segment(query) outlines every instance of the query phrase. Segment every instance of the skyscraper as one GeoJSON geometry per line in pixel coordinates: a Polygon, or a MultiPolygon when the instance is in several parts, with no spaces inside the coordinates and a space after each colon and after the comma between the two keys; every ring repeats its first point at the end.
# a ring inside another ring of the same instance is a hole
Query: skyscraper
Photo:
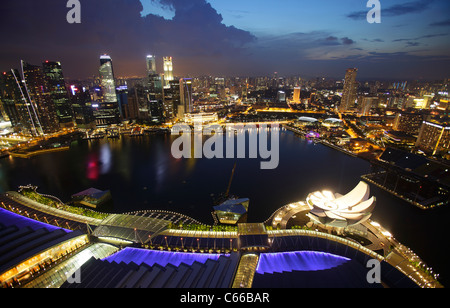
{"type": "Polygon", "coordinates": [[[18,70],[12,69],[11,71],[3,73],[0,78],[0,98],[2,101],[4,111],[7,115],[11,124],[14,129],[14,131],[36,136],[43,134],[40,124],[36,109],[29,99],[18,70]]]}
{"type": "Polygon", "coordinates": [[[102,55],[100,58],[100,69],[99,69],[102,93],[102,99],[98,104],[94,104],[94,106],[99,106],[94,109],[94,114],[96,121],[97,126],[101,127],[105,127],[114,124],[120,124],[120,114],[115,84],[114,74],[112,60],[109,55],[102,55]]]}
{"type": "Polygon", "coordinates": [[[59,122],[55,105],[52,100],[50,93],[49,86],[46,79],[45,79],[42,67],[29,64],[21,60],[21,65],[23,76],[25,89],[27,97],[30,101],[31,105],[36,109],[40,124],[44,133],[53,133],[59,131],[59,122]]]}
{"type": "Polygon", "coordinates": [[[117,98],[115,84],[113,66],[111,57],[108,55],[102,55],[100,58],[100,67],[99,71],[100,73],[101,85],[103,97],[103,102],[108,103],[117,103],[117,98]]]}
{"type": "Polygon", "coordinates": [[[149,55],[146,57],[147,69],[147,74],[148,76],[152,76],[152,75],[156,74],[156,57],[153,55],[149,55]]]}
{"type": "Polygon", "coordinates": [[[282,103],[286,102],[286,93],[283,91],[278,91],[277,94],[277,102],[282,103]]]}
{"type": "Polygon", "coordinates": [[[345,76],[344,87],[343,93],[340,106],[339,107],[339,112],[345,112],[354,105],[357,97],[357,87],[356,78],[358,70],[359,69],[353,68],[352,69],[348,69],[345,76]]]}
{"type": "Polygon", "coordinates": [[[192,84],[192,79],[190,78],[184,78],[180,79],[180,105],[183,106],[185,114],[186,113],[192,113],[193,111],[193,105],[192,84]]]}
{"type": "Polygon", "coordinates": [[[300,99],[301,89],[300,87],[296,87],[295,86],[293,95],[293,99],[292,103],[298,104],[300,103],[300,99]]]}
{"type": "Polygon", "coordinates": [[[61,127],[74,127],[73,112],[70,105],[69,98],[60,62],[55,62],[45,61],[43,64],[43,71],[44,75],[49,87],[50,95],[51,99],[56,107],[56,111],[59,122],[61,127]]]}
{"type": "Polygon", "coordinates": [[[163,120],[164,111],[163,105],[164,99],[163,82],[161,76],[157,73],[156,66],[156,57],[153,55],[148,55],[146,63],[147,63],[148,83],[148,90],[149,110],[149,114],[151,121],[155,122],[159,122],[163,120]]]}
{"type": "Polygon", "coordinates": [[[76,85],[71,85],[70,92],[69,96],[73,111],[76,123],[79,127],[86,128],[91,128],[95,122],[95,120],[91,104],[91,97],[89,91],[84,87],[76,85]]]}
{"type": "Polygon", "coordinates": [[[171,57],[165,57],[163,58],[164,66],[164,88],[169,88],[170,86],[169,82],[174,80],[173,67],[173,58],[171,57]]]}

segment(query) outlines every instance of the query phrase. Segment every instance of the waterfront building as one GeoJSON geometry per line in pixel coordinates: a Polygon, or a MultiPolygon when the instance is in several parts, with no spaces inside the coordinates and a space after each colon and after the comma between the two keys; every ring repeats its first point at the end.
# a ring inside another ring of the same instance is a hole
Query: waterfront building
{"type": "Polygon", "coordinates": [[[417,141],[415,147],[419,150],[431,155],[441,155],[447,157],[450,155],[450,126],[444,124],[440,124],[424,121],[421,127],[417,141]]]}
{"type": "Polygon", "coordinates": [[[102,97],[101,101],[94,105],[94,115],[96,119],[96,123],[98,127],[106,127],[113,124],[120,124],[120,113],[117,96],[114,75],[113,65],[111,57],[108,55],[102,55],[100,58],[100,66],[99,70],[101,83],[102,97]]]}
{"type": "Polygon", "coordinates": [[[343,93],[341,101],[339,108],[339,112],[343,113],[347,111],[354,106],[357,96],[357,85],[356,78],[358,70],[359,69],[353,68],[352,69],[348,69],[345,76],[343,93]]]}
{"type": "Polygon", "coordinates": [[[8,72],[5,72],[0,75],[0,99],[2,102],[2,108],[11,124],[14,131],[23,133],[27,135],[32,135],[37,136],[43,134],[35,107],[28,98],[24,85],[21,80],[18,70],[13,69],[8,72]]]}
{"type": "MultiPolygon", "coordinates": [[[[408,265],[409,261],[400,255],[394,259],[385,257],[355,241],[323,232],[295,229],[268,230],[263,223],[240,223],[236,226],[225,226],[221,229],[204,225],[184,215],[165,211],[149,211],[125,214],[106,214],[97,219],[56,209],[52,211],[53,216],[26,207],[30,200],[16,192],[9,192],[0,196],[0,242],[7,243],[0,247],[2,254],[0,261],[0,282],[2,287],[57,288],[225,288],[323,287],[400,287],[404,288],[441,287],[437,281],[408,265]],[[380,264],[380,282],[370,283],[367,279],[367,260],[377,260],[380,264]],[[84,224],[91,225],[85,232],[79,229],[72,231],[75,226],[84,224]],[[53,225],[27,217],[48,219],[53,225]],[[20,212],[23,216],[13,213],[5,208],[20,212]],[[69,228],[62,230],[61,224],[69,228]]],[[[384,241],[392,236],[376,223],[370,221],[373,241],[381,236],[384,241]]],[[[304,206],[291,205],[281,208],[278,212],[293,219],[304,206]]],[[[364,189],[357,189],[345,203],[347,205],[365,197],[364,189]]],[[[90,195],[91,189],[81,195],[90,195]]]]}
{"type": "Polygon", "coordinates": [[[43,72],[49,88],[51,100],[52,100],[55,106],[57,115],[61,128],[74,127],[73,114],[70,104],[68,92],[66,86],[62,69],[61,63],[57,62],[45,61],[43,64],[43,72]]]}
{"type": "Polygon", "coordinates": [[[73,111],[74,119],[78,127],[83,128],[95,128],[95,119],[92,106],[91,97],[89,90],[82,86],[76,85],[70,85],[69,97],[71,105],[73,111]]]}
{"type": "Polygon", "coordinates": [[[159,122],[163,121],[164,114],[164,110],[165,90],[163,87],[163,77],[157,73],[156,66],[156,55],[148,55],[146,59],[147,67],[147,71],[148,83],[146,88],[148,89],[149,111],[149,119],[153,122],[159,122]]]}
{"type": "Polygon", "coordinates": [[[60,127],[55,104],[52,99],[49,85],[44,75],[43,68],[39,66],[34,65],[21,61],[21,65],[26,95],[27,95],[31,105],[35,107],[37,115],[38,116],[40,125],[44,133],[53,133],[59,131],[60,127]]]}
{"type": "Polygon", "coordinates": [[[79,205],[85,206],[96,209],[96,208],[100,207],[111,200],[111,194],[109,190],[107,191],[102,191],[98,189],[94,188],[90,188],[88,189],[78,193],[71,196],[72,201],[79,205]]]}
{"type": "Polygon", "coordinates": [[[239,222],[245,222],[249,206],[249,201],[248,197],[243,199],[230,199],[224,202],[219,205],[214,207],[214,213],[218,219],[220,223],[225,224],[235,225],[239,222]]]}
{"type": "Polygon", "coordinates": [[[366,221],[371,217],[372,213],[371,213],[375,206],[375,197],[370,197],[370,188],[368,184],[361,181],[356,188],[344,196],[327,191],[319,191],[309,194],[305,202],[312,208],[308,215],[311,219],[320,225],[328,226],[338,228],[346,228],[346,227],[360,224],[366,221]]]}

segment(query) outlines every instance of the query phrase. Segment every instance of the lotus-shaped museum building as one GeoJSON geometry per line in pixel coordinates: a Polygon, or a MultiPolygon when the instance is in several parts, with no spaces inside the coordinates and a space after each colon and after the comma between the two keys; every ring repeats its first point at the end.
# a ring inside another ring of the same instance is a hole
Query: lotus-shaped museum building
{"type": "Polygon", "coordinates": [[[368,184],[364,182],[360,182],[351,192],[343,196],[337,193],[333,193],[329,191],[318,191],[310,194],[307,198],[307,203],[312,209],[308,215],[312,220],[319,224],[332,227],[343,228],[362,223],[370,218],[376,203],[375,197],[370,197],[370,188],[368,184]]]}

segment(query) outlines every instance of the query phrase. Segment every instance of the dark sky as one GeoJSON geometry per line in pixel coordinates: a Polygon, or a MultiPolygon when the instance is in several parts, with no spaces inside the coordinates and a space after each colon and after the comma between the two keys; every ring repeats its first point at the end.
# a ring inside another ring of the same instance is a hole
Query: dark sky
{"type": "Polygon", "coordinates": [[[347,67],[358,67],[360,78],[410,79],[438,79],[450,77],[450,21],[449,16],[450,0],[380,0],[382,7],[382,24],[369,24],[366,20],[367,9],[365,0],[142,0],[81,0],[81,24],[69,24],[66,20],[68,0],[1,0],[0,27],[2,34],[0,53],[0,71],[18,67],[21,59],[34,64],[39,64],[46,60],[61,61],[66,76],[72,78],[83,78],[98,74],[99,56],[107,52],[113,59],[116,76],[143,76],[145,72],[145,58],[147,54],[156,54],[159,60],[157,69],[161,72],[163,56],[173,56],[176,76],[219,75],[255,76],[260,75],[271,75],[276,71],[281,75],[299,75],[306,78],[319,76],[343,78],[347,67]]]}

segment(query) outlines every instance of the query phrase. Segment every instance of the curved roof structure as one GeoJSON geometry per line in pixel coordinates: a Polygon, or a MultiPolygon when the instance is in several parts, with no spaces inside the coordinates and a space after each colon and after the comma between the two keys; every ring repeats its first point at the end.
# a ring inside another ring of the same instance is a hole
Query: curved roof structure
{"type": "Polygon", "coordinates": [[[329,118],[323,121],[323,125],[328,126],[338,126],[342,125],[343,121],[339,119],[335,118],[329,118]]]}
{"type": "Polygon", "coordinates": [[[370,198],[370,188],[368,184],[362,181],[350,192],[343,196],[327,191],[318,191],[310,194],[307,199],[308,205],[312,207],[309,217],[320,224],[335,227],[346,227],[350,225],[360,224],[371,217],[371,212],[375,205],[375,197],[370,198]]]}
{"type": "Polygon", "coordinates": [[[310,117],[300,117],[299,116],[298,121],[306,122],[310,122],[313,123],[318,122],[318,120],[314,118],[310,117]]]}

